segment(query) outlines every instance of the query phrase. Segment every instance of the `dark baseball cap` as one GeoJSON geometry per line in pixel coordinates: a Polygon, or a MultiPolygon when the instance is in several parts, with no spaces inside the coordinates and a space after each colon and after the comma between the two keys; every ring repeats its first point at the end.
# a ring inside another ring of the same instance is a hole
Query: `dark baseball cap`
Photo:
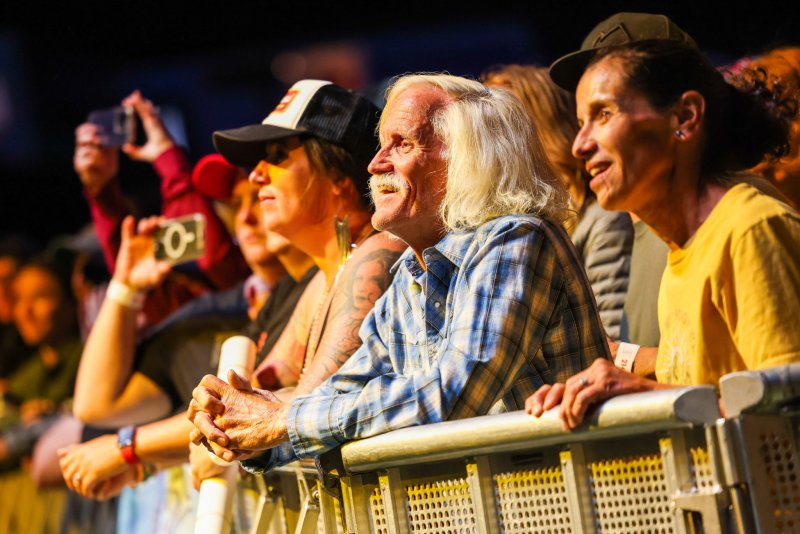
{"type": "Polygon", "coordinates": [[[346,150],[366,167],[377,151],[378,141],[376,133],[380,109],[367,99],[353,92],[327,81],[315,80],[301,80],[292,86],[274,109],[260,124],[235,129],[213,132],[213,142],[218,152],[233,165],[251,168],[265,158],[265,143],[295,136],[312,136],[329,142],[346,150]]]}
{"type": "Polygon", "coordinates": [[[564,55],[552,63],[549,70],[550,77],[559,86],[569,91],[574,91],[584,71],[598,49],[650,40],[669,40],[683,43],[696,48],[696,43],[692,38],[665,15],[644,13],[621,12],[613,15],[596,25],[583,41],[580,50],[564,55]]]}

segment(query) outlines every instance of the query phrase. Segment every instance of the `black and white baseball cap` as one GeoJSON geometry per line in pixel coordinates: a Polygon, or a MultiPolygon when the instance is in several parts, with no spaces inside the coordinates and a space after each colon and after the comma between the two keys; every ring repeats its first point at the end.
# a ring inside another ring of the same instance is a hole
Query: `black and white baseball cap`
{"type": "Polygon", "coordinates": [[[376,133],[380,109],[367,99],[353,92],[327,81],[315,80],[301,80],[293,85],[270,114],[259,124],[230,130],[218,131],[213,134],[213,141],[217,150],[226,160],[235,165],[251,169],[264,158],[266,143],[294,136],[313,136],[344,148],[366,167],[377,151],[378,141],[376,133]]]}

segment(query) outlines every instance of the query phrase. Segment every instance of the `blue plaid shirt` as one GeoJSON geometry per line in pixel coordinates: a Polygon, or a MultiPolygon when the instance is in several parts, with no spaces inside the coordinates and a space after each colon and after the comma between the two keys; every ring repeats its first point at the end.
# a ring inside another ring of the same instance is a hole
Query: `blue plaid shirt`
{"type": "Polygon", "coordinates": [[[351,439],[364,438],[404,427],[484,415],[499,401],[508,410],[522,409],[525,399],[544,383],[563,381],[598,358],[609,358],[608,349],[591,288],[574,247],[562,228],[534,216],[518,215],[495,219],[470,232],[448,234],[436,245],[423,251],[426,272],[410,249],[405,252],[392,269],[397,271],[392,284],[361,325],[360,335],[363,343],[343,367],[310,394],[293,399],[288,416],[289,446],[280,447],[267,456],[243,463],[256,472],[303,457],[316,456],[351,439]]]}

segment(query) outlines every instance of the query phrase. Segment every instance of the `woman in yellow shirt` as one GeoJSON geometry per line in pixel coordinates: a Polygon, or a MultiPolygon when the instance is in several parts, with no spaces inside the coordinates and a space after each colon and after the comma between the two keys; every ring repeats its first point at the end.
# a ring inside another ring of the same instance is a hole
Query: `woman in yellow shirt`
{"type": "Polygon", "coordinates": [[[549,74],[560,86],[575,90],[580,129],[573,144],[574,156],[583,159],[601,208],[629,211],[641,217],[671,248],[659,295],[660,346],[656,349],[640,349],[635,368],[622,369],[602,360],[560,384],[544,386],[526,402],[527,411],[537,416],[560,403],[565,428],[577,427],[591,403],[621,394],[687,384],[716,384],[721,376],[733,371],[768,367],[800,360],[800,228],[800,217],[787,205],[761,193],[740,170],[750,168],[768,153],[778,157],[786,151],[790,102],[767,88],[762,77],[744,76],[727,82],[688,36],[664,16],[621,13],[600,24],[584,42],[583,50],[557,60],[549,74]],[[655,370],[656,381],[639,376],[655,370]]]}

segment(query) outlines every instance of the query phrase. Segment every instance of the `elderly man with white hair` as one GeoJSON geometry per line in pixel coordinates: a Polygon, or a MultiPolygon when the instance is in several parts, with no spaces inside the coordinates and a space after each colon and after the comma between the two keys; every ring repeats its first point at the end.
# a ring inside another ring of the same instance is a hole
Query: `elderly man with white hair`
{"type": "Polygon", "coordinates": [[[269,392],[253,389],[232,372],[228,384],[208,374],[195,390],[188,416],[195,423],[192,439],[206,444],[223,460],[246,459],[244,465],[253,471],[264,470],[297,458],[316,456],[347,441],[410,426],[483,415],[493,411],[522,409],[526,397],[543,385],[563,380],[609,353],[590,286],[578,256],[560,225],[567,212],[566,194],[545,157],[533,125],[516,99],[505,91],[488,89],[476,81],[447,75],[411,75],[400,77],[389,89],[379,128],[381,147],[369,166],[375,211],[371,224],[400,238],[410,246],[395,265],[395,280],[360,326],[362,345],[342,368],[312,392],[285,404],[269,392]]]}

